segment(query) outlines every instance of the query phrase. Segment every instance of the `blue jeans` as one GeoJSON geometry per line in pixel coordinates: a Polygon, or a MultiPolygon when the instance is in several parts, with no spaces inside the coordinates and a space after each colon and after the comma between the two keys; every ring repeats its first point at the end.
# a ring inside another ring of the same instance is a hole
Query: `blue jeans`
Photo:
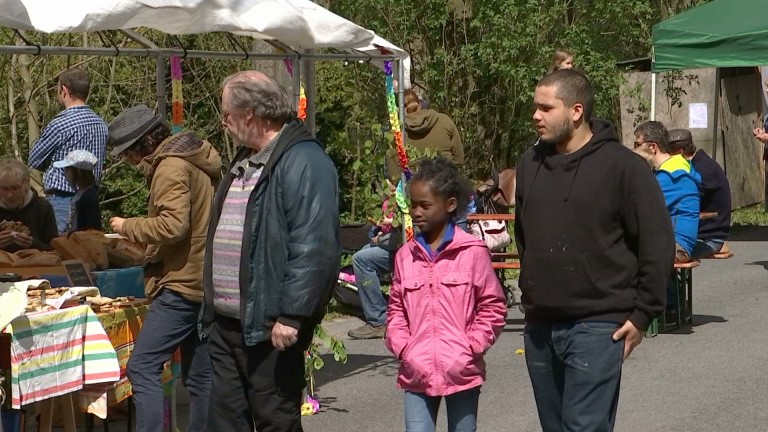
{"type": "Polygon", "coordinates": [[[526,362],[532,384],[539,417],[543,432],[606,432],[613,431],[619,395],[621,372],[623,360],[624,340],[613,342],[612,335],[619,325],[612,322],[587,321],[550,324],[527,323],[524,335],[526,362]]]}
{"type": "Polygon", "coordinates": [[[387,301],[382,293],[379,275],[393,272],[393,253],[376,246],[366,245],[352,256],[352,264],[356,280],[355,285],[357,286],[366,322],[374,326],[386,325],[387,301]]]}
{"type": "Polygon", "coordinates": [[[182,382],[190,394],[190,409],[189,432],[201,432],[206,428],[212,379],[211,365],[206,342],[201,342],[198,335],[197,324],[199,310],[201,305],[185,299],[177,293],[168,289],[162,289],[152,303],[127,365],[127,375],[132,385],[136,411],[136,432],[164,432],[164,409],[161,376],[163,364],[170,359],[177,348],[181,347],[182,375],[182,382]]]}
{"type": "Polygon", "coordinates": [[[75,194],[73,193],[56,192],[47,194],[46,198],[53,207],[58,232],[62,233],[66,232],[71,220],[71,208],[72,200],[75,194]]]}
{"type": "MultiPolygon", "coordinates": [[[[480,386],[450,395],[445,396],[446,403],[448,432],[476,432],[478,403],[480,392],[480,386]]],[[[435,432],[437,415],[442,397],[438,396],[428,396],[424,394],[406,391],[404,400],[405,406],[404,411],[406,432],[435,432]]]]}
{"type": "Polygon", "coordinates": [[[693,249],[691,256],[691,258],[696,260],[704,258],[712,255],[719,252],[722,248],[726,240],[716,239],[703,240],[699,239],[693,249]]]}

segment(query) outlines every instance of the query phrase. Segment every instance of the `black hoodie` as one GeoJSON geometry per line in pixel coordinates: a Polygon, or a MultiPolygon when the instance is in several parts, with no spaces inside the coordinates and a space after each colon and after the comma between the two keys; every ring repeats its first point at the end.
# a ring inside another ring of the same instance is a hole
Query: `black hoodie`
{"type": "Polygon", "coordinates": [[[638,329],[645,329],[651,320],[664,310],[666,284],[673,267],[675,250],[672,226],[659,185],[644,160],[619,143],[613,128],[607,121],[592,119],[592,139],[579,150],[570,154],[558,155],[552,145],[544,143],[537,144],[523,155],[517,169],[515,234],[522,262],[520,281],[527,321],[546,322],[601,320],[623,323],[628,318],[638,329]]]}

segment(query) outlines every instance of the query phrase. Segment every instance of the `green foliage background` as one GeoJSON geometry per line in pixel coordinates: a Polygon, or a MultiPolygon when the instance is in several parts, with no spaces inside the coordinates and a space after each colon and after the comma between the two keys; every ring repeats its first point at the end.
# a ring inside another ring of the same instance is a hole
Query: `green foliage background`
{"type": "MultiPolygon", "coordinates": [[[[651,26],[664,17],[702,1],[688,0],[439,0],[326,0],[323,6],[371,30],[410,52],[413,59],[412,84],[426,93],[432,107],[452,117],[462,133],[467,158],[466,175],[478,179],[488,176],[489,159],[498,167],[513,166],[521,153],[536,139],[531,125],[532,95],[537,80],[543,76],[555,49],[566,48],[575,53],[576,66],[588,74],[597,91],[596,115],[618,123],[621,74],[616,61],[650,55],[651,26]]],[[[384,155],[392,145],[388,131],[383,72],[365,63],[318,62],[316,66],[318,135],[339,168],[344,221],[362,221],[375,214],[381,200],[370,184],[385,175],[384,155]]],[[[19,56],[2,56],[0,63],[4,76],[0,83],[0,153],[25,159],[31,143],[27,129],[29,100],[37,103],[38,112],[35,121],[42,127],[57,114],[55,75],[68,66],[83,62],[91,73],[93,85],[89,104],[109,122],[124,108],[143,102],[155,108],[155,64],[153,58],[28,56],[31,79],[24,80],[19,56]]],[[[210,140],[227,160],[233,151],[219,123],[219,86],[222,79],[235,70],[249,68],[251,63],[240,61],[185,59],[183,64],[186,126],[210,140]]],[[[146,207],[146,186],[136,170],[110,159],[101,192],[105,220],[112,215],[143,215],[146,207]]],[[[234,49],[222,34],[184,36],[178,40],[144,29],[144,34],[165,47],[180,43],[195,49],[234,49]]],[[[49,45],[101,45],[105,42],[95,35],[27,35],[29,39],[49,45]]],[[[10,30],[0,32],[1,44],[21,43],[10,30]]],[[[112,42],[120,46],[136,46],[119,34],[108,32],[112,42]]],[[[170,77],[167,77],[168,107],[170,112],[170,77]]],[[[250,41],[240,37],[241,44],[249,47],[250,41]]]]}

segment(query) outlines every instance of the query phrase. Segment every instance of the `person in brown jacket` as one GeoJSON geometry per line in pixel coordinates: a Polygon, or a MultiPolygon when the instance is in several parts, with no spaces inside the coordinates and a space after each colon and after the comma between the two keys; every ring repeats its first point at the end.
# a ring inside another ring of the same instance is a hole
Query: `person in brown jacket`
{"type": "MultiPolygon", "coordinates": [[[[406,115],[405,116],[406,143],[419,150],[430,149],[436,151],[437,155],[445,157],[460,167],[464,164],[464,154],[463,145],[459,130],[451,119],[446,114],[440,113],[432,109],[423,109],[417,93],[411,89],[407,89],[404,93],[406,115]]],[[[388,175],[392,181],[399,181],[400,169],[393,152],[387,160],[388,175]]]]}
{"type": "Polygon", "coordinates": [[[182,361],[182,381],[190,393],[190,431],[203,431],[206,425],[212,378],[210,360],[205,342],[201,341],[196,327],[203,298],[203,266],[208,225],[210,220],[215,186],[220,181],[222,160],[212,145],[191,132],[182,132],[172,136],[167,125],[144,104],[126,110],[115,118],[109,126],[112,155],[140,168],[150,186],[147,217],[123,218],[115,217],[110,220],[112,229],[132,241],[148,244],[145,266],[146,292],[152,303],[127,366],[127,374],[132,384],[136,410],[136,431],[163,431],[163,399],[161,377],[163,365],[180,346],[182,361]]]}

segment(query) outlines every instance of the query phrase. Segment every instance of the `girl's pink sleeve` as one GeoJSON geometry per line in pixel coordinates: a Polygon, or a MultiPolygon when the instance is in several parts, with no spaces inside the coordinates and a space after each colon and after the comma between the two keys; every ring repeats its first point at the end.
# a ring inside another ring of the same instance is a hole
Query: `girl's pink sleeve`
{"type": "Polygon", "coordinates": [[[401,264],[400,253],[398,253],[395,260],[394,272],[389,295],[390,295],[387,314],[387,326],[385,339],[385,343],[388,349],[399,359],[410,337],[410,333],[407,315],[404,304],[403,297],[403,292],[400,274],[400,266],[401,264]]]}
{"type": "Polygon", "coordinates": [[[476,318],[470,327],[468,336],[473,353],[478,354],[484,353],[493,345],[504,328],[507,310],[505,297],[497,277],[492,268],[490,253],[487,249],[479,248],[472,249],[478,251],[475,259],[474,284],[476,307],[476,318]]]}

